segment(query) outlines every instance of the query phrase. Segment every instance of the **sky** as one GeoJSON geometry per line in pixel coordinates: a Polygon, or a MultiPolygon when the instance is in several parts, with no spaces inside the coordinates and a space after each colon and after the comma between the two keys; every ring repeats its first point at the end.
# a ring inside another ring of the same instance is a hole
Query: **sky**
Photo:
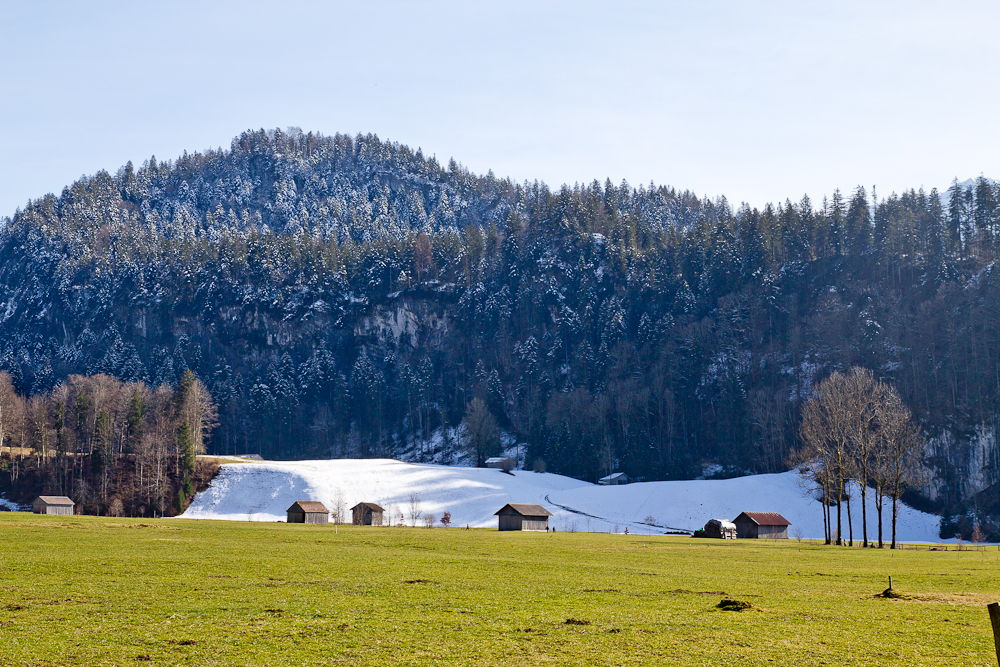
{"type": "Polygon", "coordinates": [[[128,161],[173,159],[183,153],[227,146],[242,130],[294,126],[328,135],[368,133],[459,162],[475,172],[558,185],[594,180],[667,185],[754,206],[810,195],[815,204],[835,189],[878,186],[878,193],[946,186],[954,179],[1000,175],[1000,3],[708,1],[440,2],[73,2],[0,0],[0,217],[99,169],[114,172],[128,161]]]}

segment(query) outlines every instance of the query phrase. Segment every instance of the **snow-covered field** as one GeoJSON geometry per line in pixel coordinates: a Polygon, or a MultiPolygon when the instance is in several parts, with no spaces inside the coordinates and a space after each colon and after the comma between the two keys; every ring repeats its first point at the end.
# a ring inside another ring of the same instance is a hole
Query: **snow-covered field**
{"type": "MultiPolygon", "coordinates": [[[[394,514],[394,524],[401,513],[410,524],[411,495],[417,495],[420,512],[438,517],[449,510],[453,526],[494,527],[497,523],[494,513],[506,503],[540,503],[554,514],[549,524],[558,530],[605,532],[656,533],[701,528],[709,518],[733,519],[742,511],[778,511],[792,523],[789,534],[821,539],[823,532],[821,506],[801,489],[793,472],[717,480],[650,482],[613,487],[600,486],[554,474],[515,470],[511,476],[498,470],[411,463],[382,459],[279,462],[255,462],[224,464],[209,489],[199,494],[182,517],[225,520],[284,521],[287,508],[297,500],[317,500],[332,509],[340,498],[347,509],[359,502],[375,502],[394,514]]],[[[939,517],[903,507],[900,513],[898,536],[901,541],[938,542],[939,517]]],[[[855,540],[861,537],[860,499],[853,503],[855,540]]],[[[869,498],[869,535],[875,535],[874,502],[869,498]]],[[[885,508],[885,538],[889,538],[889,507],[885,508]]]]}

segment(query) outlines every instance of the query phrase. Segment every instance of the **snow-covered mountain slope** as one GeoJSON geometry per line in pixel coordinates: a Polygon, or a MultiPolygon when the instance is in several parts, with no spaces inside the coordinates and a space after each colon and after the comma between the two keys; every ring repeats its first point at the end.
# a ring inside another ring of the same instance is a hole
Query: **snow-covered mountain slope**
{"type": "MultiPolygon", "coordinates": [[[[717,480],[650,482],[608,488],[554,474],[517,471],[509,475],[498,470],[406,463],[393,460],[350,460],[282,462],[253,462],[223,465],[209,489],[199,494],[182,517],[207,519],[283,521],[288,507],[297,500],[319,500],[332,509],[340,502],[347,509],[359,502],[376,502],[392,513],[396,524],[401,513],[410,524],[411,495],[415,494],[421,512],[439,517],[448,510],[454,526],[496,527],[495,512],[506,503],[539,503],[554,513],[550,523],[555,529],[602,532],[623,531],[658,534],[673,530],[695,530],[711,518],[733,519],[742,511],[777,511],[792,522],[791,535],[800,529],[804,538],[822,538],[823,528],[821,505],[803,491],[794,472],[717,480]]],[[[905,541],[938,542],[938,517],[903,506],[900,512],[898,539],[905,541]]],[[[853,506],[855,539],[861,536],[860,499],[853,506]]],[[[876,521],[873,500],[869,499],[869,534],[874,536],[876,521]]],[[[885,537],[889,538],[889,507],[885,508],[885,537]]]]}

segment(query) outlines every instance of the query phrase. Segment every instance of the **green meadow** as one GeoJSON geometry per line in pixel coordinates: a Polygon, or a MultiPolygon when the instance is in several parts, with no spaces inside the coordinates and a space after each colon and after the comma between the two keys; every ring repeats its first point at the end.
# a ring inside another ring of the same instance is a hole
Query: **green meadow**
{"type": "Polygon", "coordinates": [[[0,664],[7,665],[607,665],[997,665],[986,604],[1000,599],[1000,552],[889,551],[829,547],[807,541],[760,542],[574,533],[528,534],[454,528],[339,528],[302,525],[176,520],[158,521],[0,513],[0,664]],[[731,611],[716,607],[724,597],[751,604],[749,610],[731,611]],[[901,599],[877,598],[891,574],[901,599]]]}

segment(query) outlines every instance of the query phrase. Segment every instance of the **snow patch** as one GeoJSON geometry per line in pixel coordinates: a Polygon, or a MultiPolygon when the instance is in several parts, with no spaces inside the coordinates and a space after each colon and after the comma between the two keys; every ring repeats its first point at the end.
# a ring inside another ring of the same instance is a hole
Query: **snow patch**
{"type": "Polygon", "coordinates": [[[0,495],[0,511],[26,512],[31,511],[31,507],[19,504],[8,499],[2,495],[0,495]]]}
{"type": "MultiPolygon", "coordinates": [[[[802,489],[794,472],[714,480],[645,482],[621,486],[600,486],[559,475],[518,470],[511,474],[493,469],[407,463],[391,459],[342,460],[224,464],[209,488],[198,494],[183,518],[284,521],[287,508],[297,500],[319,500],[331,508],[339,495],[348,508],[359,502],[375,502],[394,514],[396,524],[400,511],[408,516],[411,493],[418,497],[421,511],[440,517],[444,511],[451,511],[453,526],[496,527],[495,512],[507,503],[538,503],[554,514],[549,525],[560,531],[620,532],[660,534],[674,530],[694,531],[712,518],[732,520],[742,511],[777,511],[793,523],[789,534],[821,539],[823,535],[822,506],[802,489]]],[[[910,542],[938,542],[939,517],[917,511],[904,505],[899,512],[898,539],[910,542]]],[[[861,539],[860,499],[856,489],[853,510],[854,538],[861,539]]],[[[869,494],[869,526],[876,525],[873,494],[869,494]]]]}

